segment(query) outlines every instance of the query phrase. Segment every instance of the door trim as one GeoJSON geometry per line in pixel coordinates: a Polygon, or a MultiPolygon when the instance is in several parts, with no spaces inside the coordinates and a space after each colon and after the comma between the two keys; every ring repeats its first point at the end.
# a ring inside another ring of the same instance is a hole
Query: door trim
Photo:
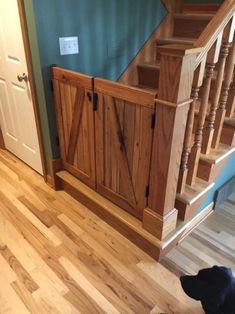
{"type": "Polygon", "coordinates": [[[38,137],[40,154],[42,164],[43,176],[45,181],[47,181],[46,163],[45,158],[45,154],[42,137],[39,115],[37,107],[37,101],[35,87],[34,77],[33,72],[31,55],[29,46],[29,42],[27,33],[27,29],[26,20],[24,12],[24,7],[23,0],[17,0],[19,14],[24,47],[28,72],[29,82],[31,90],[33,107],[34,115],[36,124],[36,128],[38,137]]]}

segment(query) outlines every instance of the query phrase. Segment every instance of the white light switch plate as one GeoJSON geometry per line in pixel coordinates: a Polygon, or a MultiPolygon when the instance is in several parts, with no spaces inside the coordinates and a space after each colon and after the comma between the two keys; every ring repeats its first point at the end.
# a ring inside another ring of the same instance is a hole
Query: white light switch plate
{"type": "Polygon", "coordinates": [[[59,39],[60,51],[60,55],[63,55],[78,54],[79,52],[78,37],[60,37],[59,39]]]}

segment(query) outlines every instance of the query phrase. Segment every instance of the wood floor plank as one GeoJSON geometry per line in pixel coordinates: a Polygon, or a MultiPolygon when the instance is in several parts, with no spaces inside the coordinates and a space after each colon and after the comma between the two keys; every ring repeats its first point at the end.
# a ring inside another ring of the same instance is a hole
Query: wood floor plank
{"type": "Polygon", "coordinates": [[[14,290],[11,286],[5,279],[4,277],[0,276],[0,309],[1,313],[5,313],[14,314],[18,313],[23,314],[30,314],[26,307],[14,290]]]}
{"type": "Polygon", "coordinates": [[[33,296],[37,303],[39,309],[41,309],[47,313],[58,314],[78,314],[80,313],[78,309],[77,309],[70,303],[57,292],[57,291],[49,289],[43,289],[40,289],[33,293],[33,296]]]}
{"type": "Polygon", "coordinates": [[[102,308],[105,313],[112,314],[118,314],[119,312],[112,304],[108,302],[100,292],[96,289],[93,286],[77,268],[66,258],[62,256],[59,260],[60,262],[69,274],[73,277],[77,284],[83,288],[91,297],[94,301],[98,303],[101,309],[102,308]]]}
{"type": "Polygon", "coordinates": [[[16,280],[17,280],[17,276],[16,274],[10,267],[6,260],[0,254],[0,276],[2,277],[10,284],[16,280]]]}
{"type": "MultiPolygon", "coordinates": [[[[17,280],[18,281],[14,281],[11,285],[14,290],[26,307],[31,314],[37,314],[39,313],[39,309],[38,305],[32,295],[29,291],[21,281],[17,280]]],[[[40,314],[48,314],[48,312],[45,312],[41,307],[40,309],[40,314]]]]}
{"type": "MultiPolygon", "coordinates": [[[[29,274],[19,262],[7,246],[2,247],[1,245],[0,250],[0,252],[5,259],[9,265],[11,267],[12,271],[17,278],[14,280],[19,279],[20,282],[24,284],[25,288],[31,293],[32,293],[38,289],[39,287],[33,280],[29,274]]],[[[1,265],[0,268],[1,269],[2,269],[1,265]]]]}
{"type": "MultiPolygon", "coordinates": [[[[138,266],[144,273],[158,283],[161,282],[163,287],[170,293],[175,296],[175,298],[179,299],[185,306],[186,309],[188,305],[188,308],[191,313],[199,314],[197,302],[196,302],[188,297],[183,291],[181,287],[179,279],[175,275],[160,264],[158,263],[147,263],[139,262],[138,266]]],[[[156,309],[153,310],[156,311],[156,309]]]]}

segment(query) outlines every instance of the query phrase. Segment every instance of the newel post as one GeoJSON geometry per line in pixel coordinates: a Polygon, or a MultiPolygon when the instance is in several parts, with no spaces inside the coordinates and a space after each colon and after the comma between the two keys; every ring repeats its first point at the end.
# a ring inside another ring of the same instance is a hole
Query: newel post
{"type": "Polygon", "coordinates": [[[176,226],[178,211],[174,208],[181,159],[186,125],[189,106],[191,101],[190,97],[194,72],[196,57],[200,50],[182,46],[171,45],[160,48],[161,56],[160,79],[158,97],[156,100],[156,125],[154,133],[151,167],[148,206],[144,211],[143,218],[143,227],[161,240],[174,230],[176,226]]]}

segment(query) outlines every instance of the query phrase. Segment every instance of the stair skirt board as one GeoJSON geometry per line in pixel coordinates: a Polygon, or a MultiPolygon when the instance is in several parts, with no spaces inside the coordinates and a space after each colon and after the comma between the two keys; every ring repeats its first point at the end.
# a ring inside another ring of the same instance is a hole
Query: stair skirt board
{"type": "Polygon", "coordinates": [[[217,190],[216,194],[215,203],[215,208],[218,208],[231,194],[235,192],[235,176],[227,182],[221,187],[217,190]]]}
{"type": "Polygon", "coordinates": [[[87,207],[98,216],[140,248],[156,260],[160,260],[164,255],[176,245],[196,227],[212,213],[213,203],[212,203],[194,216],[189,222],[179,222],[177,227],[173,233],[161,241],[156,238],[142,227],[142,222],[108,200],[84,184],[72,175],[66,171],[59,171],[56,175],[56,179],[59,183],[60,188],[69,194],[81,203],[87,207]]]}

